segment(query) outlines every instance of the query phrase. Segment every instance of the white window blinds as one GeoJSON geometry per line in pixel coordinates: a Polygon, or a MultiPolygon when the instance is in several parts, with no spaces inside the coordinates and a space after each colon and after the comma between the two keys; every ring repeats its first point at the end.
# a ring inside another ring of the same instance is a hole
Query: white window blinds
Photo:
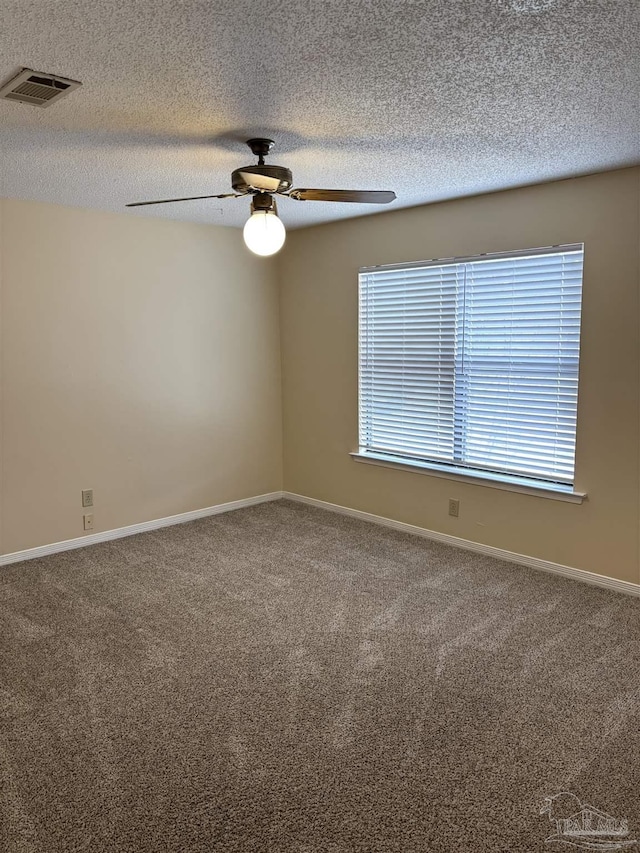
{"type": "Polygon", "coordinates": [[[484,472],[499,478],[519,477],[567,487],[572,485],[574,469],[583,246],[575,245],[509,255],[484,256],[452,262],[436,262],[361,270],[360,279],[360,452],[403,461],[451,466],[469,473],[484,472]]]}

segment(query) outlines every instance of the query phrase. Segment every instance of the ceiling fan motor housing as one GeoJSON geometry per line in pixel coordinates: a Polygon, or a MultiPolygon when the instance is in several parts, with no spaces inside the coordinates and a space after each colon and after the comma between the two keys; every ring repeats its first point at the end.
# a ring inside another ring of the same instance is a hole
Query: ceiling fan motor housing
{"type": "Polygon", "coordinates": [[[281,193],[290,189],[292,185],[292,172],[287,168],[275,165],[251,165],[233,170],[231,181],[234,192],[242,194],[265,191],[281,193]],[[252,181],[251,176],[255,176],[255,181],[252,181]]]}

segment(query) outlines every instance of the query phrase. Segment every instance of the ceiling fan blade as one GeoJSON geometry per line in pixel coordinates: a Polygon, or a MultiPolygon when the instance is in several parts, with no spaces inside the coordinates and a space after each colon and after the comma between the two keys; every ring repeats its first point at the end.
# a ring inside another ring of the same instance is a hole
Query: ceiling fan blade
{"type": "Polygon", "coordinates": [[[277,192],[281,184],[280,178],[271,177],[267,175],[255,173],[247,170],[243,170],[239,173],[242,178],[248,187],[258,190],[269,192],[277,192]]]}
{"type": "Polygon", "coordinates": [[[301,188],[292,190],[286,195],[296,200],[308,200],[338,202],[370,203],[377,204],[384,204],[392,202],[396,199],[396,194],[391,191],[348,190],[316,189],[301,188]]]}
{"type": "Polygon", "coordinates": [[[132,207],[179,202],[194,200],[223,198],[234,197],[240,197],[234,193],[229,194],[207,195],[200,196],[171,199],[139,202],[126,204],[126,207],[132,207]]]}

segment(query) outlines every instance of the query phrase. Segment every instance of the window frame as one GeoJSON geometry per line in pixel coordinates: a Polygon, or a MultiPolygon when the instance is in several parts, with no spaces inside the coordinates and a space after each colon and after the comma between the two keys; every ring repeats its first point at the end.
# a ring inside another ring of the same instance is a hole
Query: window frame
{"type": "MultiPolygon", "coordinates": [[[[583,260],[581,287],[581,301],[584,276],[584,243],[571,243],[502,252],[489,252],[471,256],[459,256],[404,263],[387,264],[361,267],[358,271],[358,435],[359,449],[349,454],[355,461],[472,483],[504,490],[536,495],[580,504],[588,495],[576,488],[575,456],[573,484],[559,483],[534,477],[482,469],[456,463],[412,458],[367,449],[361,445],[363,388],[362,365],[363,340],[362,275],[379,272],[408,271],[433,266],[458,265],[490,260],[507,260],[511,258],[522,258],[581,251],[583,260]]],[[[577,406],[576,402],[576,440],[577,444],[577,406]]],[[[581,310],[579,328],[581,328],[582,314],[581,310]]]]}

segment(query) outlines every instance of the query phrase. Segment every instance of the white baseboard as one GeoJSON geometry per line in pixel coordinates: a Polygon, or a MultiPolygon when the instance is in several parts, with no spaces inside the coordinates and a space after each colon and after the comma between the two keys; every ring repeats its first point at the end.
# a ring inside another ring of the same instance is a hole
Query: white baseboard
{"type": "Polygon", "coordinates": [[[278,491],[179,514],[97,533],[73,539],[8,554],[0,555],[0,566],[6,565],[96,544],[195,520],[282,498],[283,492],[278,491]]]}
{"type": "Polygon", "coordinates": [[[6,565],[92,545],[232,511],[258,504],[284,498],[394,529],[539,570],[560,575],[589,584],[640,597],[640,584],[625,581],[486,545],[336,504],[286,491],[278,491],[132,525],[8,554],[0,555],[0,566],[6,565]]]}
{"type": "Polygon", "coordinates": [[[557,574],[589,584],[640,597],[640,584],[625,581],[513,552],[420,527],[320,500],[284,491],[284,498],[327,510],[451,545],[457,547],[550,573],[557,574]]]}

